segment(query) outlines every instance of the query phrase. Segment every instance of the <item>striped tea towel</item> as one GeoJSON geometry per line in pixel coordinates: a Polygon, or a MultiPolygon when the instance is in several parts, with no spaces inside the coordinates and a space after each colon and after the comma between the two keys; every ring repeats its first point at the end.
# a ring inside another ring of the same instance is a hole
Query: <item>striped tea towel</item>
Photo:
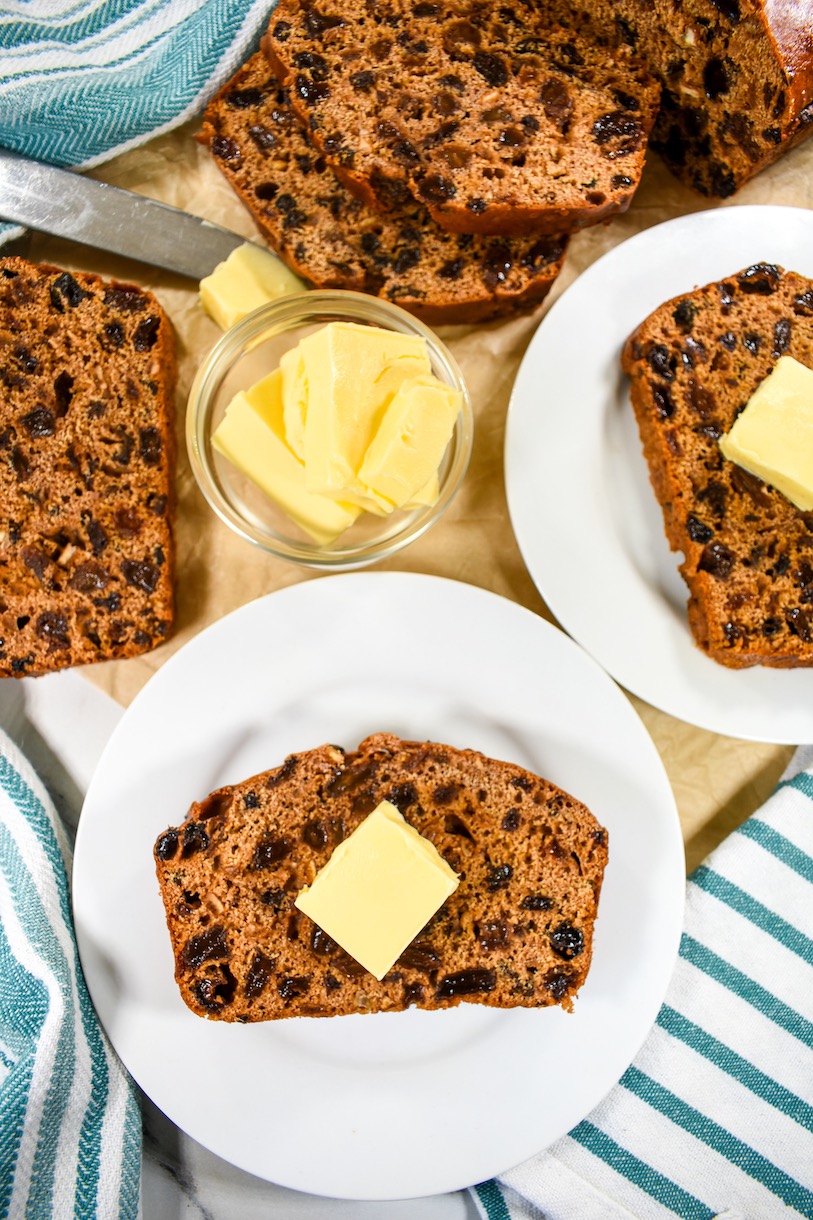
{"type": "Polygon", "coordinates": [[[564,1139],[497,1180],[479,1185],[472,1192],[486,1220],[646,1220],[676,1216],[689,1220],[771,1220],[775,1217],[813,1216],[813,745],[798,749],[776,791],[762,808],[724,842],[688,880],[685,923],[678,964],[656,1024],[640,1053],[608,1097],[564,1139]]]}
{"type": "MultiPolygon", "coordinates": [[[[0,145],[30,157],[63,166],[93,166],[193,117],[254,49],[274,6],[274,0],[6,0],[0,3],[0,145]]],[[[20,228],[0,224],[0,243],[20,233],[20,228]]]]}
{"type": "Polygon", "coordinates": [[[141,1157],[141,1116],[134,1089],[99,1028],[80,970],[72,926],[66,874],[71,855],[65,834],[48,796],[27,762],[5,735],[0,732],[0,1216],[13,1220],[94,1217],[98,1220],[135,1220],[139,1205],[141,1157]]]}

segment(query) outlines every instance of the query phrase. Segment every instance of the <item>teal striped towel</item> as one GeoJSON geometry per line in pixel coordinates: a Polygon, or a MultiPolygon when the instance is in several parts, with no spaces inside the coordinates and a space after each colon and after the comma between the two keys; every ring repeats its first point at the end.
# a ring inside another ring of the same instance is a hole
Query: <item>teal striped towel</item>
{"type": "Polygon", "coordinates": [[[775,792],[763,808],[726,839],[688,880],[685,924],[678,964],[656,1024],[640,1053],[608,1097],[564,1139],[497,1180],[481,1184],[471,1192],[486,1220],[652,1220],[674,1216],[689,1220],[771,1220],[775,1217],[813,1216],[813,745],[799,748],[775,792]]]}
{"type": "Polygon", "coordinates": [[[72,927],[66,871],[70,866],[70,846],[47,793],[15,746],[0,732],[0,1217],[25,1218],[65,1217],[132,1220],[138,1215],[141,1160],[141,1116],[135,1091],[99,1028],[81,973],[72,927]]]}
{"type": "MultiPolygon", "coordinates": [[[[63,166],[93,166],[193,117],[254,49],[273,8],[275,0],[50,0],[46,4],[25,0],[0,1],[0,145],[27,156],[63,166]]],[[[8,225],[0,227],[0,243],[21,231],[8,225]]]]}

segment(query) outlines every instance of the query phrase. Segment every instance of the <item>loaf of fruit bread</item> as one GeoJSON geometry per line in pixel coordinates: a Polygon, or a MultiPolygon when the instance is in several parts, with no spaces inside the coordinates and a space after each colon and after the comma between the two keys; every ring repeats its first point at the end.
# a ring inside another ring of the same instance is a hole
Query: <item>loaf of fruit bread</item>
{"type": "Polygon", "coordinates": [[[590,966],[597,906],[608,853],[607,833],[585,806],[548,782],[515,765],[442,744],[406,741],[384,732],[366,738],[352,754],[330,744],[289,756],[280,767],[214,792],[191,807],[186,822],[159,835],[153,853],[175,960],[175,976],[185,1003],[200,1016],[244,1023],[290,1016],[325,1016],[419,1007],[436,1010],[469,1001],[500,1007],[561,1005],[569,1010],[590,966]],[[458,887],[380,982],[293,905],[299,891],[312,882],[337,845],[385,798],[397,807],[409,824],[431,841],[461,879],[458,887]]]}
{"type": "Polygon", "coordinates": [[[577,28],[586,28],[613,47],[624,45],[646,62],[662,86],[661,105],[650,142],[677,176],[705,195],[726,197],[813,130],[813,0],[623,0],[539,0],[552,19],[560,19],[577,28]]]}
{"type": "Polygon", "coordinates": [[[546,296],[562,267],[568,239],[564,236],[503,239],[451,234],[437,226],[424,207],[412,200],[385,215],[375,213],[338,182],[321,154],[310,145],[263,53],[256,53],[215,98],[206,112],[200,137],[270,243],[288,266],[313,286],[361,291],[392,301],[431,324],[475,322],[536,305],[546,296]]]}
{"type": "Polygon", "coordinates": [[[172,626],[174,548],[172,530],[175,440],[173,422],[175,351],[171,325],[155,299],[138,287],[7,256],[0,265],[0,676],[35,675],[73,665],[138,655],[164,641],[172,626]]]}
{"type": "Polygon", "coordinates": [[[441,226],[456,232],[502,235],[558,233],[604,220],[628,207],[639,181],[660,87],[646,68],[622,45],[611,53],[588,35],[549,22],[524,0],[509,6],[481,5],[470,0],[436,3],[432,0],[365,0],[350,6],[343,0],[281,0],[272,14],[263,46],[280,81],[290,87],[291,103],[308,127],[310,138],[352,192],[380,211],[418,198],[441,226]]]}
{"type": "Polygon", "coordinates": [[[731,667],[758,665],[785,667],[813,665],[813,514],[801,511],[777,490],[722,456],[718,441],[783,354],[813,369],[813,281],[771,264],[761,263],[664,303],[642,322],[625,344],[621,363],[631,379],[631,398],[654,490],[662,509],[666,535],[673,550],[684,553],[680,570],[689,588],[688,619],[697,644],[716,661],[731,667]]]}

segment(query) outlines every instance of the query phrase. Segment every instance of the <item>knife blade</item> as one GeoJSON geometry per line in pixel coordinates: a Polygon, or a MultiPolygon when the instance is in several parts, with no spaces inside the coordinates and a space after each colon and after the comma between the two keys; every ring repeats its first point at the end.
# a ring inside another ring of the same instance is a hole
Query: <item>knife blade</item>
{"type": "Polygon", "coordinates": [[[0,148],[0,218],[56,236],[63,237],[197,279],[203,278],[247,239],[190,213],[70,171],[41,163],[0,148]]]}

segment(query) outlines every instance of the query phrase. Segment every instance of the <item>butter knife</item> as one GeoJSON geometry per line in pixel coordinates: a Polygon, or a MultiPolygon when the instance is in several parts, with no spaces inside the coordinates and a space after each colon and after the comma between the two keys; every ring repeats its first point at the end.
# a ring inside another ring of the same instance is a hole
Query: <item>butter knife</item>
{"type": "Polygon", "coordinates": [[[198,280],[207,275],[236,248],[248,240],[217,225],[173,207],[70,171],[29,159],[0,148],[0,219],[148,263],[198,280]]]}

